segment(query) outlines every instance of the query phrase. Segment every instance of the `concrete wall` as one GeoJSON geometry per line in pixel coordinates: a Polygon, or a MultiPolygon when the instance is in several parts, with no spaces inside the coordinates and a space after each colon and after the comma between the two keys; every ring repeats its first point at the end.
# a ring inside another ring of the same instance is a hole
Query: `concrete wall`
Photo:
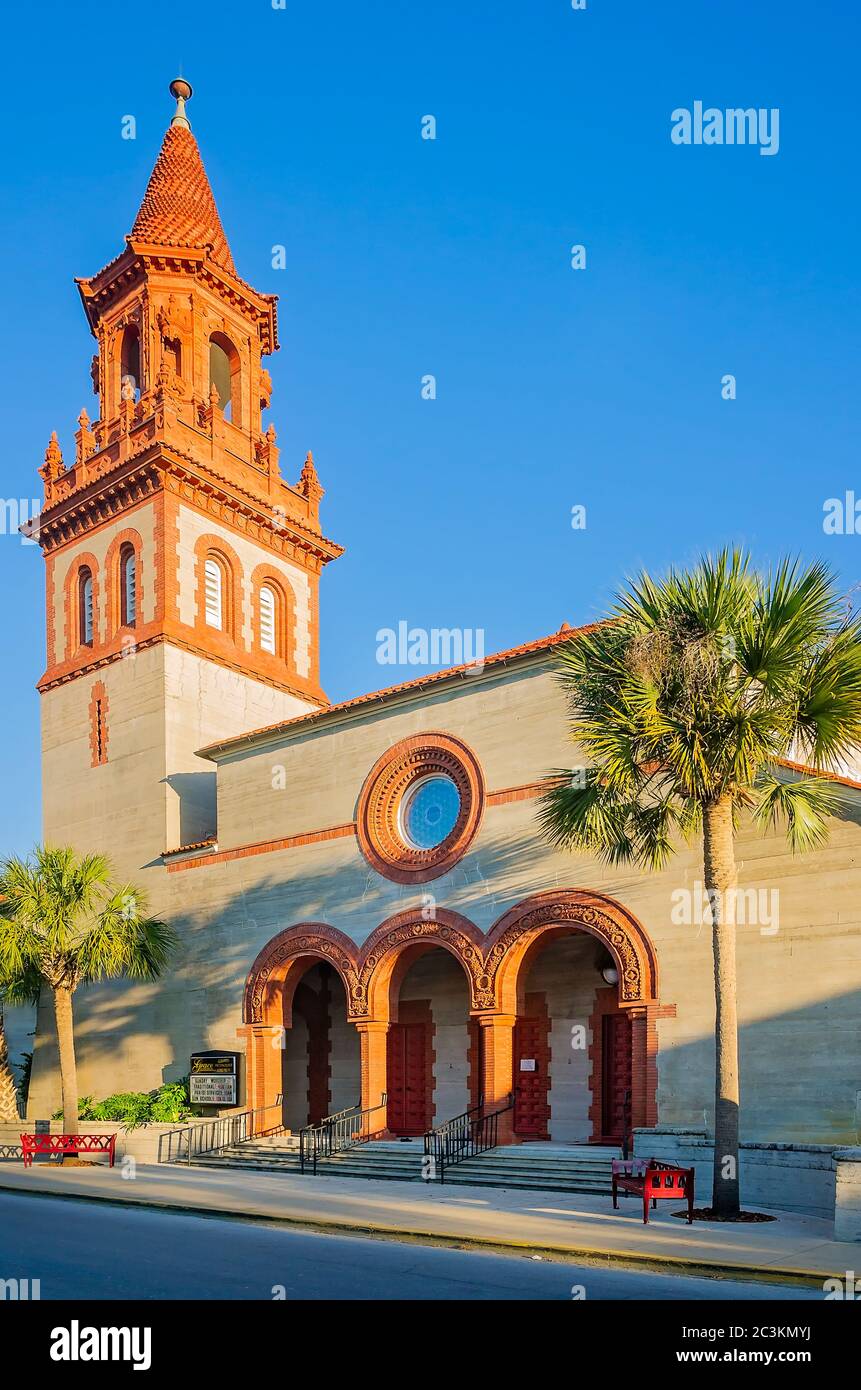
{"type": "MultiPolygon", "coordinates": [[[[768,1207],[832,1219],[835,1211],[835,1171],[833,1146],[743,1143],[740,1149],[739,1174],[742,1206],[755,1208],[768,1207]]],[[[634,1136],[634,1152],[636,1156],[695,1168],[696,1205],[710,1205],[712,1191],[714,1146],[703,1132],[658,1129],[636,1129],[634,1136]]]]}
{"type": "MultiPolygon", "coordinates": [[[[147,891],[154,912],[177,911],[161,857],[162,851],[210,834],[215,828],[215,767],[195,756],[195,750],[210,741],[302,712],[308,706],[301,700],[165,643],[137,651],[97,672],[107,691],[108,763],[92,767],[89,705],[93,681],[80,678],[49,691],[41,699],[43,763],[43,834],[45,842],[108,853],[118,881],[130,881],[147,891]]],[[[201,945],[206,963],[196,971],[185,1006],[175,973],[165,988],[109,982],[77,994],[80,1093],[102,1097],[117,1090],[148,1089],[188,1072],[188,1055],[175,1054],[167,1043],[178,1012],[189,1011],[187,1037],[207,1027],[210,1011],[224,1006],[207,994],[220,966],[201,945]]],[[[60,1105],[51,1003],[44,997],[40,1006],[31,1091],[31,1114],[42,1117],[60,1105]]],[[[220,1046],[235,1047],[234,1027],[227,1029],[220,1046]]],[[[188,929],[187,901],[179,908],[179,926],[188,929]]],[[[181,972],[185,950],[173,964],[181,972]]]]}
{"type": "MultiPolygon", "coordinates": [[[[157,866],[145,874],[154,904],[182,934],[183,949],[161,986],[99,986],[76,996],[81,1089],[102,1096],[114,1090],[152,1086],[186,1072],[190,1050],[235,1046],[244,978],[258,951],[279,931],[298,922],[324,921],[359,942],[392,913],[433,903],[461,912],[485,931],[506,910],[531,894],[555,887],[593,889],[618,899],[640,919],[658,950],[661,1002],[677,1012],[659,1022],[658,1104],[661,1123],[699,1129],[711,1124],[713,1080],[713,995],[710,932],[706,924],[679,921],[675,894],[702,882],[701,850],[685,845],[662,873],[610,867],[589,855],[554,851],[538,835],[532,799],[490,805],[470,850],[448,875],[417,887],[393,884],[372,872],[351,835],[169,874],[157,866]]],[[[743,1137],[749,1140],[852,1144],[858,1142],[861,1078],[861,831],[856,807],[833,823],[829,845],[809,855],[791,857],[777,833],[761,835],[743,824],[737,842],[741,885],[779,891],[779,925],[741,925],[738,952],[743,1137]]],[[[466,740],[482,762],[489,792],[534,783],[548,768],[576,765],[561,695],[548,666],[537,662],[471,676],[448,690],[433,687],[386,706],[355,713],[340,722],[279,737],[254,752],[231,756],[218,766],[219,848],[343,826],[353,820],[362,783],[377,757],[400,739],[423,730],[445,730],[466,740]],[[285,790],[273,786],[272,766],[285,768],[285,790]]],[[[62,825],[101,848],[118,824],[124,859],[144,863],[146,806],[137,820],[119,820],[117,805],[107,803],[100,817],[87,815],[88,793],[67,774],[55,796],[62,825]]],[[[582,1111],[582,1077],[572,1063],[568,1101],[572,1127],[582,1111]]],[[[33,1113],[42,1115],[57,1095],[47,1084],[37,1091],[33,1113]]],[[[157,759],[149,768],[148,796],[159,773],[157,759]]],[[[586,1006],[569,1000],[559,1016],[586,1006]]],[[[69,706],[73,726],[81,711],[69,706]]],[[[137,737],[147,739],[145,718],[137,737]]]]}

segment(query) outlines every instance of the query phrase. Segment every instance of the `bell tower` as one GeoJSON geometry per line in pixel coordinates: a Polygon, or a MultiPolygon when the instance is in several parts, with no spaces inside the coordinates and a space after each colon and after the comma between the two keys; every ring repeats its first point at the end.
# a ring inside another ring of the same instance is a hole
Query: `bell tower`
{"type": "Polygon", "coordinates": [[[68,465],[53,433],[41,470],[45,503],[35,532],[46,560],[47,664],[42,680],[44,837],[48,841],[107,851],[129,875],[154,864],[162,852],[216,835],[214,780],[210,766],[194,755],[204,745],[326,704],[319,682],[318,583],[323,566],[342,552],[320,529],[319,509],[323,491],[309,453],[294,484],[282,478],[275,428],[266,421],[272,384],[263,359],[278,348],[276,296],[255,291],[238,274],[185,108],[192,87],[179,78],[170,85],[177,105],[124,250],[101,271],[77,284],[96,347],[91,368],[97,418],[82,409],[68,465]]]}

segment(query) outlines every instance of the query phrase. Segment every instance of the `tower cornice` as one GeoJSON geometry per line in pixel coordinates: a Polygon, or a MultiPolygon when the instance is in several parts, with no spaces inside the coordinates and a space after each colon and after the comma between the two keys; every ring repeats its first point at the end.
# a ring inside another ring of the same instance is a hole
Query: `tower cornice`
{"type": "Polygon", "coordinates": [[[295,519],[263,506],[254,496],[207,469],[197,461],[157,442],[145,444],[141,450],[41,512],[35,531],[45,554],[52,553],[162,490],[177,495],[182,501],[246,534],[286,558],[298,558],[300,551],[316,572],[343,553],[343,547],[295,519]]]}

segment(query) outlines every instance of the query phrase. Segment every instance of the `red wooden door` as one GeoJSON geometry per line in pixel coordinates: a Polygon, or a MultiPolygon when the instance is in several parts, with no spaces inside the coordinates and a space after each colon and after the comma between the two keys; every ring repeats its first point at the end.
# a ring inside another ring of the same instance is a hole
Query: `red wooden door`
{"type": "Polygon", "coordinates": [[[625,1125],[625,1104],[626,1092],[630,1096],[632,1081],[632,1034],[630,1018],[627,1013],[621,1012],[603,1016],[602,1023],[602,1137],[605,1141],[622,1142],[625,1125]]]}
{"type": "Polygon", "coordinates": [[[549,1074],[549,1052],[547,1042],[547,1019],[538,1017],[524,1017],[517,1020],[514,1031],[514,1089],[515,1093],[514,1124],[515,1133],[525,1139],[548,1139],[548,1124],[550,1113],[548,1098],[550,1081],[549,1074]]]}
{"type": "Polygon", "coordinates": [[[387,1039],[388,1128],[394,1133],[401,1135],[421,1135],[430,1127],[430,1118],[427,1112],[428,1082],[427,1070],[426,1023],[395,1024],[390,1027],[387,1039]]]}

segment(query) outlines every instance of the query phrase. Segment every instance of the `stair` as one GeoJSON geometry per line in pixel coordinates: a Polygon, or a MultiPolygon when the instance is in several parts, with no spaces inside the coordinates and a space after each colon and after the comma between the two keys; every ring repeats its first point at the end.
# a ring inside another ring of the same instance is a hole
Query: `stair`
{"type": "MultiPolygon", "coordinates": [[[[616,1149],[585,1145],[561,1145],[548,1142],[502,1146],[446,1169],[445,1185],[468,1185],[512,1189],[607,1194],[611,1191],[611,1160],[622,1155],[616,1149]]],[[[335,1176],[379,1180],[422,1181],[424,1152],[422,1139],[376,1141],[363,1144],[318,1162],[317,1176],[335,1176]]],[[[298,1136],[287,1135],[245,1142],[215,1154],[198,1156],[196,1166],[275,1172],[300,1172],[298,1136]]]]}

